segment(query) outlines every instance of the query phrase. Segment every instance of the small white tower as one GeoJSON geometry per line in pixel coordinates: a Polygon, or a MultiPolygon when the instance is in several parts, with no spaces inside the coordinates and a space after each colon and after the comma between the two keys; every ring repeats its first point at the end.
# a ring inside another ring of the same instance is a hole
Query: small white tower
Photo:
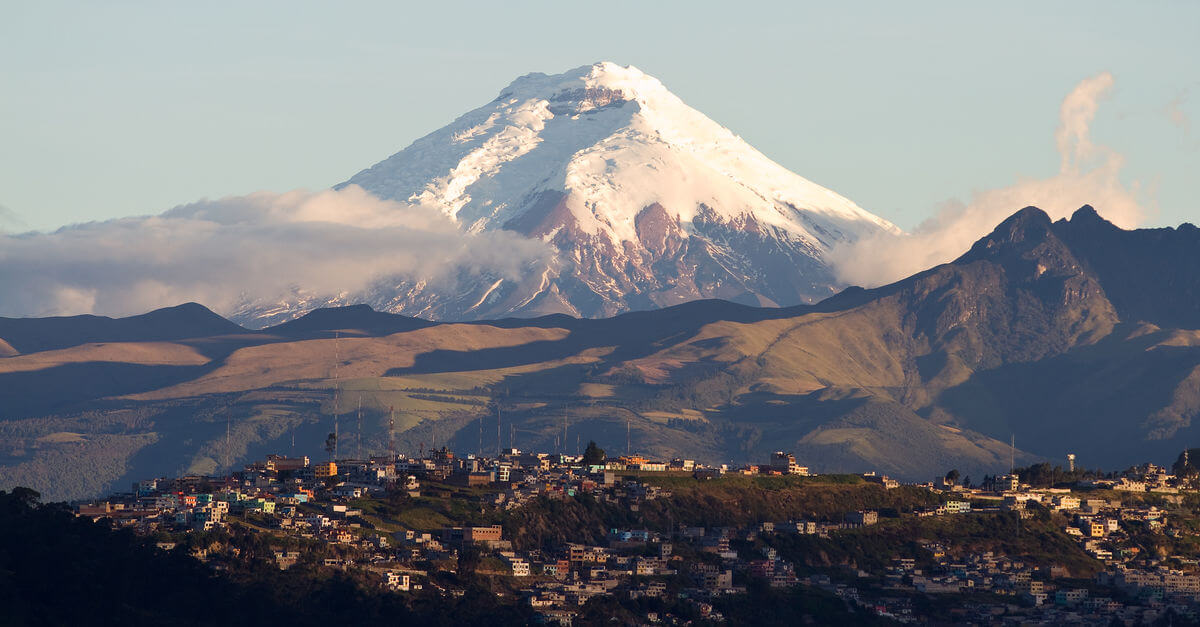
{"type": "Polygon", "coordinates": [[[1075,468],[1075,464],[1076,456],[1073,452],[1067,455],[1069,467],[1069,472],[1074,472],[1075,468]]]}

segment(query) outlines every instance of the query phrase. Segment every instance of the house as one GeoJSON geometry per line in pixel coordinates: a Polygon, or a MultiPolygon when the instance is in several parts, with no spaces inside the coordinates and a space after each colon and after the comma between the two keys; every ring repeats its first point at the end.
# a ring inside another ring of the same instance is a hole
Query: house
{"type": "Polygon", "coordinates": [[[517,577],[528,577],[531,573],[530,563],[521,557],[512,556],[505,558],[512,572],[512,576],[517,577]]]}
{"type": "Polygon", "coordinates": [[[502,542],[502,527],[497,525],[482,527],[455,527],[443,529],[442,533],[443,541],[450,544],[477,543],[491,544],[502,542]]]}
{"type": "Polygon", "coordinates": [[[467,472],[457,472],[450,475],[448,482],[449,484],[470,487],[486,486],[495,480],[494,472],[486,471],[471,471],[467,472]]]}
{"type": "Polygon", "coordinates": [[[566,577],[569,572],[569,562],[566,560],[559,560],[552,562],[547,562],[542,565],[542,573],[546,575],[560,579],[566,577]]]}
{"type": "Polygon", "coordinates": [[[333,490],[334,495],[341,498],[354,499],[363,498],[366,489],[362,486],[358,486],[350,484],[342,484],[335,487],[333,490]]]}
{"type": "Polygon", "coordinates": [[[793,454],[780,451],[776,451],[772,455],[769,466],[771,470],[775,470],[783,474],[807,476],[810,473],[808,467],[798,465],[793,454]]]}
{"type": "Polygon", "coordinates": [[[290,458],[282,455],[268,454],[263,465],[270,470],[277,472],[293,472],[308,467],[310,463],[309,457],[305,456],[290,458]]]}
{"type": "Polygon", "coordinates": [[[1134,481],[1124,477],[1122,477],[1112,489],[1117,491],[1146,492],[1147,490],[1147,483],[1140,481],[1134,481]]]}
{"type": "Polygon", "coordinates": [[[848,525],[854,527],[868,526],[877,523],[878,519],[878,512],[870,510],[859,510],[861,511],[848,512],[845,516],[845,520],[848,525]]]}
{"type": "Polygon", "coordinates": [[[876,475],[874,473],[863,476],[867,481],[881,485],[886,489],[894,489],[900,486],[899,481],[888,477],[885,475],[876,475]]]}
{"type": "Polygon", "coordinates": [[[1056,495],[1052,501],[1054,509],[1061,510],[1067,510],[1071,511],[1080,509],[1080,499],[1070,495],[1056,495]]]}
{"type": "Polygon", "coordinates": [[[698,563],[693,565],[690,573],[693,580],[697,586],[706,590],[713,591],[725,590],[731,588],[733,584],[732,570],[727,569],[723,569],[715,565],[698,563]]]}
{"type": "Polygon", "coordinates": [[[1089,593],[1087,589],[1083,588],[1073,588],[1069,589],[1060,589],[1055,594],[1055,605],[1076,605],[1087,599],[1089,593]]]}
{"type": "Polygon", "coordinates": [[[313,471],[313,476],[318,479],[323,479],[335,476],[338,474],[338,468],[335,462],[330,461],[316,464],[312,467],[313,471]]]}
{"type": "Polygon", "coordinates": [[[669,469],[675,471],[692,472],[695,468],[695,460],[675,458],[669,464],[669,469]]]}
{"type": "Polygon", "coordinates": [[[286,570],[292,566],[298,561],[299,553],[294,551],[290,552],[286,551],[278,551],[274,553],[275,560],[280,570],[286,570]]]}
{"type": "Polygon", "coordinates": [[[383,586],[391,590],[398,591],[408,591],[410,588],[410,575],[399,573],[392,571],[386,571],[383,576],[383,586]]]}
{"type": "Polygon", "coordinates": [[[111,504],[107,502],[91,505],[81,505],[77,506],[76,511],[77,516],[83,516],[97,518],[106,517],[112,510],[111,504]]]}
{"type": "Polygon", "coordinates": [[[956,500],[952,501],[948,501],[943,505],[946,514],[956,514],[969,513],[971,510],[971,505],[969,501],[961,501],[956,500]]]}
{"type": "Polygon", "coordinates": [[[640,576],[650,576],[664,574],[668,571],[666,564],[666,560],[662,558],[640,557],[634,561],[634,574],[640,576]]]}
{"type": "Polygon", "coordinates": [[[608,558],[608,553],[607,549],[600,547],[589,546],[578,544],[568,544],[568,561],[572,563],[604,563],[608,558]]]}
{"type": "Polygon", "coordinates": [[[818,533],[818,526],[816,522],[812,521],[798,521],[794,523],[794,530],[800,534],[810,535],[818,533]]]}

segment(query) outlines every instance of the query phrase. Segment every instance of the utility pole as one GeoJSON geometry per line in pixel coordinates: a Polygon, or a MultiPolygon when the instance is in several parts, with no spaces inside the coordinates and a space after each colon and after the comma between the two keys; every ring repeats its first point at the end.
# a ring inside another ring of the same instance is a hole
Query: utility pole
{"type": "Polygon", "coordinates": [[[497,403],[497,441],[496,458],[499,459],[501,452],[502,445],[501,428],[501,407],[500,403],[497,403]]]}
{"type": "Polygon", "coordinates": [[[359,460],[363,460],[362,453],[362,397],[360,392],[358,399],[357,424],[357,450],[356,455],[359,460]]]}
{"type": "Polygon", "coordinates": [[[627,432],[626,455],[632,455],[631,446],[631,431],[630,422],[628,418],[626,420],[627,432]]]}

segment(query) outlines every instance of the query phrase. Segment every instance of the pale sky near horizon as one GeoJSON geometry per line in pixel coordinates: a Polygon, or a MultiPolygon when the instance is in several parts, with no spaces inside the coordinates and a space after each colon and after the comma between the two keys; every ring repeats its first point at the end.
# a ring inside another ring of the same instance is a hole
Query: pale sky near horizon
{"type": "Polygon", "coordinates": [[[1010,2],[990,6],[974,3],[621,2],[394,3],[390,2],[307,3],[21,2],[0,0],[0,231],[46,230],[73,223],[155,213],[202,198],[332,186],[491,99],[516,76],[533,71],[554,73],[603,59],[636,66],[660,79],[687,103],[736,132],[777,162],[909,230],[947,202],[1025,179],[1051,177],[1060,165],[1053,138],[1062,100],[1081,80],[1108,70],[1116,82],[1092,124],[1092,140],[1123,155],[1122,182],[1140,182],[1152,226],[1199,220],[1200,116],[1200,3],[1010,2]]]}

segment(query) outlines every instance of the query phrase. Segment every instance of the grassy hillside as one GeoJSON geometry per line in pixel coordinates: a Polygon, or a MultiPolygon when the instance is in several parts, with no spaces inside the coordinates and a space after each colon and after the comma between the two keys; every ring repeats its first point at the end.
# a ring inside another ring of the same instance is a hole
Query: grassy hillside
{"type": "Polygon", "coordinates": [[[1013,215],[958,260],[875,290],[850,289],[814,307],[769,310],[710,300],[594,321],[559,317],[441,325],[352,307],[320,312],[260,333],[235,332],[192,306],[135,319],[57,319],[42,323],[0,321],[12,351],[0,360],[0,487],[22,476],[54,498],[82,496],[98,486],[120,485],[133,473],[214,472],[234,468],[265,452],[291,452],[321,458],[325,436],[338,424],[345,454],[382,452],[392,436],[404,454],[445,444],[464,452],[491,452],[503,447],[575,452],[591,439],[613,453],[635,452],[721,463],[762,462],[773,450],[792,450],[817,472],[876,470],[907,479],[927,480],[953,467],[975,477],[1007,471],[1011,455],[1021,465],[1074,452],[1090,466],[1123,466],[1147,460],[1164,462],[1199,435],[1193,426],[1200,415],[1200,330],[1156,326],[1155,321],[1191,321],[1189,305],[1200,311],[1200,293],[1191,293],[1197,256],[1187,257],[1195,230],[1101,235],[1136,260],[1162,254],[1183,256],[1169,266],[1172,284],[1149,276],[1141,289],[1125,289],[1128,272],[1095,259],[1097,248],[1080,243],[1095,219],[1054,223],[1034,208],[1013,215]],[[80,442],[54,442],[59,432],[79,433],[80,442]],[[1136,296],[1162,301],[1162,312],[1138,300],[1136,296]]]}

